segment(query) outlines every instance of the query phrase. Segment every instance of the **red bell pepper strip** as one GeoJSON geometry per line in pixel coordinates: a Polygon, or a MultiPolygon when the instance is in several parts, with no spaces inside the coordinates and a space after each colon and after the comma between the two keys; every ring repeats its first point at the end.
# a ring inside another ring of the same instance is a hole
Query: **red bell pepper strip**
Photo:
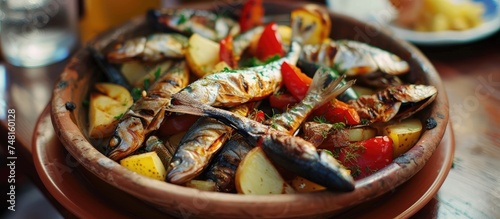
{"type": "Polygon", "coordinates": [[[315,116],[323,116],[328,122],[333,123],[343,122],[347,125],[355,125],[360,124],[361,120],[356,110],[351,106],[339,100],[335,99],[327,103],[314,111],[313,114],[315,116]]]}
{"type": "Polygon", "coordinates": [[[299,68],[294,65],[291,65],[285,62],[281,66],[281,70],[283,82],[287,89],[296,99],[301,100],[305,97],[311,83],[312,83],[312,79],[301,71],[299,68]]]}
{"type": "Polygon", "coordinates": [[[284,55],[284,51],[281,43],[281,39],[277,32],[279,26],[274,22],[270,22],[272,23],[267,24],[264,29],[261,35],[257,44],[256,56],[259,60],[264,61],[276,55],[283,57],[284,55]]]}
{"type": "Polygon", "coordinates": [[[281,93],[279,94],[275,94],[270,96],[269,98],[269,102],[271,107],[283,110],[285,110],[289,107],[294,105],[299,102],[294,96],[289,93],[281,93]]]}
{"type": "Polygon", "coordinates": [[[249,0],[243,5],[241,14],[239,18],[239,21],[241,32],[244,32],[254,27],[262,24],[263,22],[264,13],[264,9],[262,5],[262,0],[249,0]]]}
{"type": "Polygon", "coordinates": [[[162,136],[173,135],[181,132],[186,131],[201,117],[197,116],[191,115],[186,114],[183,114],[179,115],[172,115],[165,118],[164,119],[158,131],[159,135],[162,136]]]}
{"type": "Polygon", "coordinates": [[[387,136],[378,136],[369,139],[351,144],[350,146],[341,148],[338,154],[338,160],[347,168],[351,170],[351,174],[355,179],[359,179],[367,176],[378,170],[382,169],[393,161],[392,155],[393,151],[393,143],[391,139],[387,136]]]}
{"type": "Polygon", "coordinates": [[[261,123],[262,122],[265,120],[265,114],[262,110],[258,110],[256,113],[255,111],[254,120],[261,123]]]}
{"type": "Polygon", "coordinates": [[[237,60],[233,53],[233,37],[230,35],[227,36],[227,37],[220,41],[219,59],[222,61],[224,61],[228,66],[232,68],[232,69],[237,68],[237,60]]]}

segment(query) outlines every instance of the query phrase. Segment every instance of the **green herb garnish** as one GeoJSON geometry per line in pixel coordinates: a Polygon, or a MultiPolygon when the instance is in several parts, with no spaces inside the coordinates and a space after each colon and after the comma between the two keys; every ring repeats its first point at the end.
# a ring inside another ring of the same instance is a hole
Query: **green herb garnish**
{"type": "Polygon", "coordinates": [[[131,95],[134,101],[136,101],[142,97],[142,89],[138,88],[133,88],[131,91],[131,95]]]}
{"type": "Polygon", "coordinates": [[[123,115],[123,113],[120,114],[114,117],[114,119],[119,120],[123,115]]]}

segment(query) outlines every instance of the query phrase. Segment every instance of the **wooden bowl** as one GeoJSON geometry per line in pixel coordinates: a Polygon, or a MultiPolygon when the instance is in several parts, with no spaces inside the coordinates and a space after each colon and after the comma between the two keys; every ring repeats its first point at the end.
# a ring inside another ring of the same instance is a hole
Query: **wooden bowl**
{"type": "MultiPolygon", "coordinates": [[[[392,164],[370,176],[356,182],[356,188],[353,192],[343,193],[331,191],[297,194],[275,195],[243,195],[201,191],[156,180],[141,176],[128,170],[99,152],[90,142],[86,131],[87,123],[87,109],[81,105],[88,98],[90,86],[102,78],[100,71],[94,63],[87,50],[83,48],[73,57],[55,86],[51,106],[51,117],[58,137],[69,152],[91,173],[113,186],[140,199],[164,212],[177,217],[234,218],[252,217],[267,218],[296,218],[332,216],[360,204],[374,199],[394,189],[415,175],[425,164],[441,141],[448,123],[448,101],[438,73],[427,59],[418,49],[406,42],[396,39],[375,27],[350,18],[336,14],[330,14],[332,21],[332,39],[352,39],[368,43],[394,53],[409,63],[411,70],[404,80],[433,85],[438,89],[438,95],[434,102],[417,115],[424,121],[432,116],[438,124],[435,128],[424,131],[420,139],[410,151],[395,159],[392,164]],[[67,107],[69,102],[75,104],[76,108],[67,107]]],[[[142,16],[104,33],[91,43],[98,48],[103,48],[115,39],[145,32],[149,30],[142,16]]],[[[265,2],[266,14],[285,14],[304,3],[283,1],[265,2]]],[[[215,4],[195,5],[199,8],[215,8],[215,4]]]]}

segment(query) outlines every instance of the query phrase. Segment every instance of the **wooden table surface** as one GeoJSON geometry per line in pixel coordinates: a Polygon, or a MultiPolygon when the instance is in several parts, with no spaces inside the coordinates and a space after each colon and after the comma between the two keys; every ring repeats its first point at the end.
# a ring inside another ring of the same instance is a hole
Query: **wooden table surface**
{"type": "MultiPolygon", "coordinates": [[[[434,198],[413,217],[418,218],[500,218],[500,116],[500,45],[500,32],[482,41],[464,45],[443,47],[419,47],[428,57],[442,76],[450,102],[450,116],[456,144],[454,162],[446,180],[434,198]]],[[[10,109],[15,109],[16,137],[15,147],[17,159],[16,166],[18,171],[22,170],[37,185],[48,198],[65,216],[69,213],[57,203],[44,188],[33,165],[31,145],[33,131],[38,117],[50,100],[52,88],[67,61],[63,61],[49,66],[31,69],[15,67],[2,62],[0,66],[0,143],[2,161],[5,161],[8,136],[8,125],[7,116],[10,109]]],[[[2,184],[7,179],[2,174],[2,184]]]]}

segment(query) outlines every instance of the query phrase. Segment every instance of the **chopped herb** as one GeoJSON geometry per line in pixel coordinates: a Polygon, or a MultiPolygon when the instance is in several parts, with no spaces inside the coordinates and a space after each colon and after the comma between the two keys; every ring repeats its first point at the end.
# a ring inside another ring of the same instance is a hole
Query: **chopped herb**
{"type": "Polygon", "coordinates": [[[179,25],[186,22],[187,20],[186,16],[184,14],[180,14],[180,17],[177,23],[179,25]]]}
{"type": "Polygon", "coordinates": [[[272,62],[275,61],[279,60],[281,58],[279,54],[277,54],[265,60],[263,64],[267,64],[272,62]]]}
{"type": "Polygon", "coordinates": [[[329,150],[324,149],[323,151],[332,156],[334,156],[333,152],[329,150]]]}
{"type": "Polygon", "coordinates": [[[345,128],[346,126],[346,124],[342,122],[338,122],[333,124],[332,125],[332,129],[339,130],[341,130],[345,128]]]}
{"type": "Polygon", "coordinates": [[[119,114],[119,115],[114,117],[114,119],[119,120],[123,115],[123,113],[119,114]]]}
{"type": "Polygon", "coordinates": [[[155,82],[156,81],[159,79],[161,71],[161,68],[158,68],[154,74],[155,78],[155,82]]]}
{"type": "Polygon", "coordinates": [[[138,88],[133,88],[131,91],[131,95],[134,101],[136,101],[142,97],[142,89],[138,88]]]}
{"type": "Polygon", "coordinates": [[[366,125],[369,123],[369,120],[364,118],[361,119],[361,124],[366,125]]]}
{"type": "Polygon", "coordinates": [[[220,72],[224,72],[235,73],[238,71],[234,70],[233,70],[227,67],[223,67],[225,68],[220,72]]]}
{"type": "Polygon", "coordinates": [[[316,122],[321,123],[328,123],[328,122],[324,116],[316,116],[312,119],[316,122]]]}
{"type": "Polygon", "coordinates": [[[150,86],[150,82],[148,78],[143,80],[145,81],[143,82],[144,84],[144,90],[148,90],[150,86]]]}

